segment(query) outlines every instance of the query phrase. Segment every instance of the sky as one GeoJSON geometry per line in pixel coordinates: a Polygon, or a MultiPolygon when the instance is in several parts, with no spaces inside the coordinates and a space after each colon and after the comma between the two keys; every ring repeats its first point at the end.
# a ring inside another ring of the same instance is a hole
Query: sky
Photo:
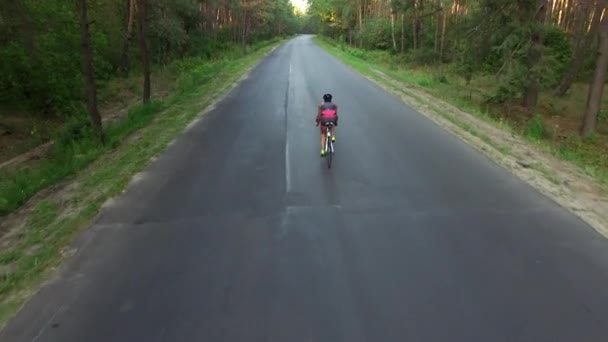
{"type": "Polygon", "coordinates": [[[291,0],[292,4],[298,9],[302,12],[303,12],[306,10],[307,4],[307,0],[291,0]]]}

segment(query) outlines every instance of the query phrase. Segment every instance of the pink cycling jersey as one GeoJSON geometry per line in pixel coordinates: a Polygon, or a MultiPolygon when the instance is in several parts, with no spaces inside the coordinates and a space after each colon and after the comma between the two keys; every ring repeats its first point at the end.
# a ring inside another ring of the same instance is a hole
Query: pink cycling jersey
{"type": "Polygon", "coordinates": [[[316,120],[317,123],[326,122],[332,122],[337,123],[338,119],[338,110],[337,105],[327,102],[329,103],[323,103],[323,104],[319,106],[318,112],[316,120]]]}

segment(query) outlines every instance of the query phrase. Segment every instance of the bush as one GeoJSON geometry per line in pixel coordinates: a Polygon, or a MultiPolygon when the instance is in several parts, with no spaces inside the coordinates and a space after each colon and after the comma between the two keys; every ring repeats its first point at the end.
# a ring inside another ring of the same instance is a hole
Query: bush
{"type": "Polygon", "coordinates": [[[15,43],[11,43],[4,46],[0,51],[0,103],[20,104],[24,101],[26,96],[30,91],[27,82],[31,72],[30,64],[25,51],[22,47],[15,43]]]}
{"type": "Polygon", "coordinates": [[[420,65],[430,65],[435,64],[439,62],[439,56],[433,48],[423,47],[423,48],[412,50],[409,55],[409,59],[412,63],[420,65]]]}
{"type": "Polygon", "coordinates": [[[361,41],[365,49],[378,49],[385,50],[390,48],[392,44],[390,25],[390,21],[385,18],[371,18],[373,19],[368,19],[364,22],[363,29],[357,34],[356,39],[361,41]]]}
{"type": "Polygon", "coordinates": [[[445,84],[449,84],[449,80],[448,80],[446,75],[442,73],[443,74],[438,74],[434,77],[437,83],[445,84]]]}
{"type": "Polygon", "coordinates": [[[429,88],[433,87],[436,83],[435,79],[431,77],[425,75],[416,78],[416,84],[422,87],[429,88]]]}
{"type": "Polygon", "coordinates": [[[542,73],[543,75],[543,85],[546,87],[553,87],[557,85],[566,71],[572,58],[572,50],[571,45],[565,32],[556,27],[550,27],[547,31],[544,40],[545,51],[543,55],[544,69],[542,73]]]}
{"type": "Polygon", "coordinates": [[[361,59],[366,60],[367,56],[367,52],[365,50],[353,48],[349,48],[351,49],[348,49],[348,53],[352,56],[361,59]]]}
{"type": "Polygon", "coordinates": [[[57,138],[56,141],[57,145],[61,148],[74,144],[86,139],[91,139],[93,136],[93,131],[91,122],[84,112],[79,115],[72,117],[66,124],[63,130],[57,138]]]}
{"type": "Polygon", "coordinates": [[[511,101],[519,95],[519,92],[517,88],[508,84],[500,84],[497,89],[492,95],[488,97],[486,101],[493,104],[504,104],[511,101]]]}
{"type": "Polygon", "coordinates": [[[533,140],[540,140],[545,137],[546,133],[546,129],[543,121],[541,116],[537,114],[532,117],[528,122],[525,128],[524,135],[533,140]]]}

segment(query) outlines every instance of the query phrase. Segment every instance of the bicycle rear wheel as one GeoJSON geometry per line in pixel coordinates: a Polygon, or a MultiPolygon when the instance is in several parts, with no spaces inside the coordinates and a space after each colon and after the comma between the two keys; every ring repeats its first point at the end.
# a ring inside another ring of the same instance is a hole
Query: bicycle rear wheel
{"type": "Polygon", "coordinates": [[[328,169],[331,168],[333,153],[333,145],[331,141],[331,138],[328,134],[327,137],[327,143],[326,141],[327,150],[326,148],[327,154],[327,159],[328,165],[327,163],[328,169]]]}

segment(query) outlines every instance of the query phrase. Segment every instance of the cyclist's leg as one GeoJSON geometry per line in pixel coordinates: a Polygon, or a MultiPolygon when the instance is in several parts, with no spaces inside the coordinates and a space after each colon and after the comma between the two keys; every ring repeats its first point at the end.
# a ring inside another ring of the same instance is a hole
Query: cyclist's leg
{"type": "Polygon", "coordinates": [[[335,142],[336,140],[336,127],[335,125],[331,127],[331,130],[332,142],[335,142]]]}
{"type": "Polygon", "coordinates": [[[326,135],[325,126],[324,128],[321,124],[320,135],[321,154],[322,157],[325,153],[325,145],[326,135]]]}

